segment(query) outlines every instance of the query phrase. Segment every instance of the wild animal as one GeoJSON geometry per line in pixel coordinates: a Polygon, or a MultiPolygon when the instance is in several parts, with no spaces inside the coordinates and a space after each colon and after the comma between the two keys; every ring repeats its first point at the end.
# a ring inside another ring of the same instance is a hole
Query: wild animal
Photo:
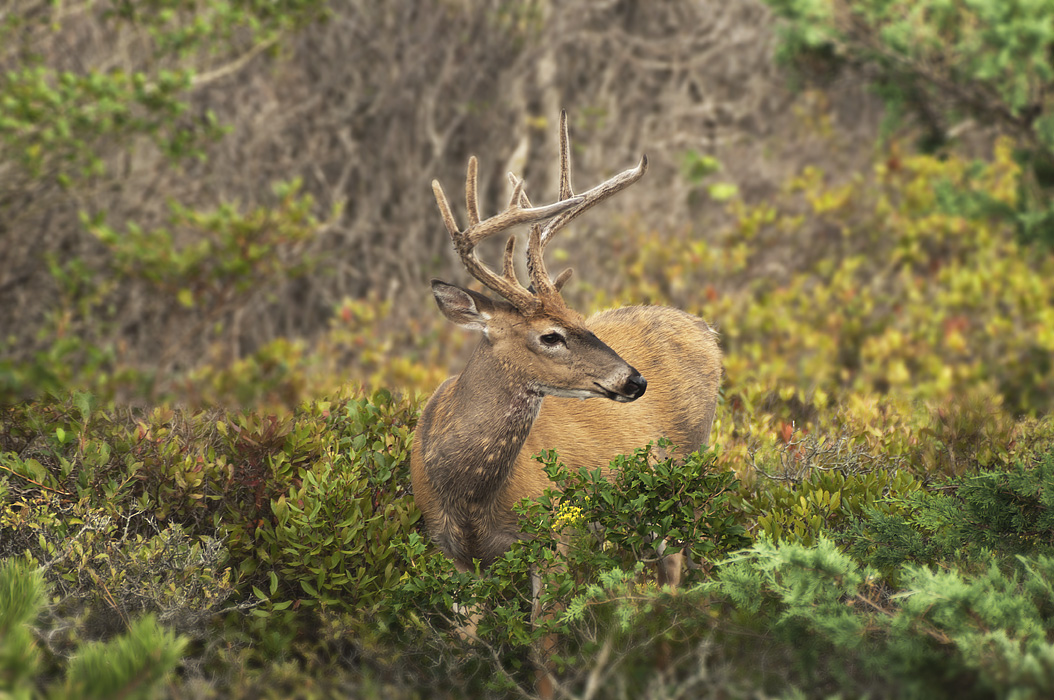
{"type": "MultiPolygon", "coordinates": [[[[572,190],[566,113],[561,113],[559,199],[554,204],[532,207],[521,179],[508,175],[514,189],[506,209],[490,218],[480,219],[477,192],[477,159],[469,159],[465,188],[468,226],[460,230],[439,181],[431,185],[451,242],[468,272],[499,298],[433,279],[432,292],[441,312],[454,323],[483,335],[463,371],[444,382],[425,405],[415,433],[411,462],[414,496],[432,538],[460,571],[474,571],[476,559],[484,570],[519,538],[519,528],[513,506],[522,498],[537,498],[551,484],[535,454],[553,448],[569,469],[608,467],[610,460],[665,437],[686,454],[708,443],[718,397],[723,362],[715,331],[701,319],[677,309],[661,306],[631,306],[601,312],[586,319],[565,304],[560,292],[571,273],[568,269],[552,280],[542,257],[552,239],[579,215],[638,181],[647,171],[647,156],[636,165],[578,196],[572,190]],[[523,224],[530,224],[525,261],[531,285],[524,288],[515,275],[515,235],[507,241],[501,275],[479,260],[475,248],[483,240],[523,224]]],[[[676,586],[681,576],[682,556],[675,554],[664,557],[659,572],[660,582],[676,586]]]]}

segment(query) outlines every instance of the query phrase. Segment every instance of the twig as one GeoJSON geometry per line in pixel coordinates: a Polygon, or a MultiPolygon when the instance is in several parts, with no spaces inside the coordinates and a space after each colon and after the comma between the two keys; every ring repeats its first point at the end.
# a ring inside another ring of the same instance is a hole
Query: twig
{"type": "Polygon", "coordinates": [[[0,468],[37,486],[48,491],[68,497],[73,497],[70,493],[44,485],[28,477],[5,466],[0,465],[0,468]]]}
{"type": "Polygon", "coordinates": [[[256,45],[237,59],[220,67],[207,72],[195,75],[191,82],[194,87],[198,87],[236,72],[242,68],[258,54],[274,45],[279,37],[275,36],[256,45]]]}

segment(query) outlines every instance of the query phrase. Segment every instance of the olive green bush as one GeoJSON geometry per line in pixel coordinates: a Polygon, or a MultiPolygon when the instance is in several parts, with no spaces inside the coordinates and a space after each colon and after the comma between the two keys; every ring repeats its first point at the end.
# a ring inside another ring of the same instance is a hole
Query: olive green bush
{"type": "Polygon", "coordinates": [[[1049,453],[1033,464],[1018,462],[1006,469],[981,471],[941,484],[938,488],[889,496],[901,505],[895,515],[870,507],[858,516],[846,536],[850,552],[858,559],[885,571],[904,563],[931,565],[948,560],[1010,560],[1024,554],[1047,554],[1054,543],[1054,506],[1050,487],[1054,486],[1054,453],[1049,453]]]}
{"type": "Polygon", "coordinates": [[[879,697],[1047,697],[1054,686],[1054,658],[1049,640],[1051,622],[1049,594],[1054,561],[1047,555],[1021,557],[1009,571],[978,561],[978,572],[906,565],[900,570],[898,587],[887,587],[875,570],[863,566],[826,539],[811,547],[763,540],[731,559],[708,589],[721,597],[771,643],[790,649],[797,664],[792,682],[807,697],[819,697],[824,688],[879,697]]]}
{"type": "Polygon", "coordinates": [[[298,467],[288,491],[270,501],[271,517],[261,520],[256,529],[252,566],[269,572],[269,592],[254,589],[257,596],[268,601],[270,609],[281,610],[295,602],[308,607],[320,604],[353,611],[367,620],[385,599],[402,574],[397,549],[392,544],[407,535],[420,516],[407,497],[410,423],[406,406],[381,391],[370,400],[353,399],[332,408],[322,425],[327,443],[312,463],[298,467]]]}
{"type": "Polygon", "coordinates": [[[994,209],[1011,221],[1026,239],[1038,239],[1054,245],[1054,230],[1049,198],[1054,150],[1054,113],[1045,95],[1054,81],[1054,64],[1051,57],[1054,33],[1049,20],[1054,8],[1050,0],[975,0],[971,2],[860,0],[765,0],[785,22],[780,26],[780,54],[784,61],[800,69],[800,74],[830,81],[831,73],[845,66],[865,67],[865,74],[887,105],[887,130],[892,130],[909,116],[921,129],[920,144],[934,151],[983,130],[1010,135],[1021,145],[1016,157],[1026,169],[1028,186],[1022,188],[1018,201],[994,209]]]}
{"type": "Polygon", "coordinates": [[[150,217],[112,220],[108,209],[135,178],[159,181],[165,171],[181,171],[204,159],[206,149],[227,132],[212,110],[195,105],[195,93],[325,13],[324,3],[308,0],[275,3],[213,2],[178,5],[163,0],[132,3],[85,0],[59,5],[41,0],[15,0],[0,19],[0,153],[3,157],[0,236],[5,242],[5,259],[17,269],[4,276],[0,293],[30,287],[34,314],[24,315],[16,302],[3,315],[8,324],[0,338],[0,403],[75,386],[108,397],[154,400],[180,393],[171,380],[182,378],[189,353],[230,361],[231,347],[222,347],[225,333],[252,300],[311,267],[301,248],[323,225],[312,216],[313,199],[297,195],[298,183],[277,184],[272,207],[247,212],[231,201],[202,211],[170,201],[171,219],[166,227],[150,217]],[[141,317],[152,341],[145,357],[127,344],[129,309],[151,309],[141,317]],[[89,50],[100,43],[115,47],[108,56],[89,50]]]}
{"type": "Polygon", "coordinates": [[[922,487],[920,481],[896,461],[891,465],[881,464],[884,455],[868,455],[863,448],[847,445],[845,438],[803,439],[785,446],[779,454],[789,455],[795,470],[768,474],[756,464],[755,468],[762,476],[749,493],[744,495],[742,507],[756,516],[757,532],[773,539],[812,545],[822,537],[833,537],[851,524],[854,518],[870,510],[881,511],[894,520],[903,514],[904,506],[895,498],[912,494],[922,487]]]}
{"type": "Polygon", "coordinates": [[[129,621],[144,614],[202,644],[195,669],[221,662],[250,665],[274,661],[297,647],[292,642],[326,615],[342,615],[342,625],[368,632],[391,605],[390,592],[404,572],[401,550],[391,545],[405,539],[419,516],[407,494],[409,441],[417,404],[381,391],[373,396],[308,402],[287,416],[162,408],[135,416],[98,406],[92,397],[82,393],[3,408],[0,435],[0,556],[9,561],[23,559],[42,566],[54,593],[53,616],[64,623],[46,639],[50,654],[66,655],[85,640],[107,640],[128,630],[129,621]],[[208,641],[227,619],[227,633],[260,656],[241,654],[208,641]]]}

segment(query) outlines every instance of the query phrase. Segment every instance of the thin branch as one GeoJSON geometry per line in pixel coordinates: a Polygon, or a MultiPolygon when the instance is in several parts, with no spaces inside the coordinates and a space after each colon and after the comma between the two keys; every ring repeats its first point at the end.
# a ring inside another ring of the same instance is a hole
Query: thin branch
{"type": "Polygon", "coordinates": [[[18,477],[43,489],[63,496],[72,497],[73,494],[47,486],[36,481],[5,466],[0,465],[0,468],[18,477]]]}
{"type": "Polygon", "coordinates": [[[278,35],[261,42],[253,47],[240,57],[218,68],[194,76],[192,83],[193,87],[199,87],[224,77],[240,70],[259,54],[277,43],[278,35]]]}

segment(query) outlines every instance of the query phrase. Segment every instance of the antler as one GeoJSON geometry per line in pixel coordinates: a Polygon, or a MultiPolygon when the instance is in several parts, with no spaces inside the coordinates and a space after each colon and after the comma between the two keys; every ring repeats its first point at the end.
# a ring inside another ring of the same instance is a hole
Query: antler
{"type": "MultiPolygon", "coordinates": [[[[638,165],[611,178],[581,195],[574,195],[571,184],[570,153],[566,111],[561,110],[560,121],[560,199],[567,202],[574,198],[580,200],[577,205],[567,208],[552,218],[543,228],[538,222],[531,226],[527,252],[527,266],[532,286],[539,298],[546,299],[557,296],[572,272],[570,268],[563,271],[555,281],[551,281],[543,260],[544,249],[558,231],[587,210],[639,180],[647,172],[648,162],[647,156],[643,155],[638,165]]],[[[513,184],[520,183],[520,207],[531,207],[527,194],[522,191],[522,182],[509,172],[508,177],[513,184]]]]}
{"type": "Polygon", "coordinates": [[[509,173],[508,177],[513,186],[513,192],[505,211],[480,222],[477,195],[477,161],[474,155],[469,160],[466,179],[466,205],[470,226],[464,231],[459,230],[441,186],[437,180],[433,180],[432,188],[449,234],[464,265],[476,279],[511,303],[525,315],[531,315],[539,306],[559,297],[560,290],[571,274],[571,268],[562,272],[555,281],[551,280],[544,264],[543,254],[546,246],[561,229],[587,210],[639,180],[647,170],[648,160],[645,154],[638,165],[611,178],[581,195],[574,195],[571,184],[569,141],[566,111],[562,110],[560,118],[560,202],[533,208],[524,190],[524,180],[509,173]],[[531,223],[526,260],[533,292],[521,285],[516,276],[513,261],[515,237],[510,237],[505,249],[502,276],[485,266],[475,254],[475,247],[480,241],[508,228],[525,223],[531,223]],[[541,223],[548,219],[544,229],[541,223]]]}
{"type": "Polygon", "coordinates": [[[538,222],[548,219],[582,203],[583,198],[571,196],[549,205],[533,208],[528,201],[524,206],[523,179],[514,179],[512,196],[506,209],[498,214],[485,220],[480,220],[477,195],[477,159],[472,155],[468,164],[466,179],[466,205],[470,226],[463,232],[458,228],[443,190],[437,179],[432,182],[433,192],[454,246],[467,270],[479,281],[514,305],[524,315],[531,315],[541,303],[541,299],[522,286],[516,278],[513,262],[514,236],[507,242],[501,276],[482,263],[475,254],[475,247],[481,241],[495,234],[520,224],[531,223],[533,228],[539,226],[538,222]]]}

